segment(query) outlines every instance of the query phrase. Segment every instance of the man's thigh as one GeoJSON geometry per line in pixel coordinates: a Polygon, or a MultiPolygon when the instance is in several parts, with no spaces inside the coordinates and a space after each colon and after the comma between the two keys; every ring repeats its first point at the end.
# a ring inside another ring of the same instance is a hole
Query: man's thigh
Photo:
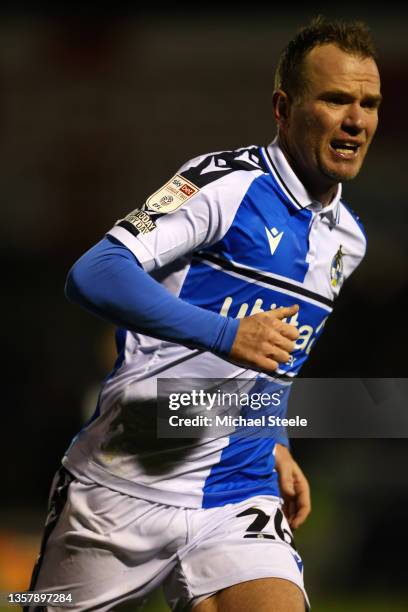
{"type": "Polygon", "coordinates": [[[202,601],[193,608],[194,612],[305,612],[305,600],[302,591],[293,583],[286,580],[274,578],[264,578],[241,583],[222,590],[213,596],[202,601]]]}
{"type": "MultiPolygon", "coordinates": [[[[71,603],[68,607],[78,612],[91,609],[100,611],[116,609],[125,601],[141,602],[157,585],[161,583],[176,564],[176,548],[186,542],[185,519],[179,508],[166,507],[128,496],[93,483],[83,483],[69,477],[68,472],[60,471],[60,482],[54,489],[41,557],[34,573],[31,589],[45,593],[60,593],[71,597],[71,603]]],[[[48,610],[57,610],[54,606],[48,610]]]]}
{"type": "MultiPolygon", "coordinates": [[[[202,601],[210,600],[207,606],[214,605],[221,600],[224,606],[227,597],[232,601],[230,609],[235,611],[235,593],[240,600],[244,592],[249,593],[246,603],[256,595],[258,604],[250,608],[257,611],[263,600],[270,603],[271,595],[283,601],[298,602],[297,606],[276,608],[278,610],[294,612],[303,611],[307,597],[303,582],[303,563],[295,547],[292,535],[278,499],[268,496],[257,496],[241,502],[207,510],[188,511],[190,541],[179,553],[180,562],[164,584],[166,597],[171,606],[177,610],[187,606],[196,608],[202,601]]],[[[263,609],[275,612],[275,608],[268,607],[263,609]]]]}

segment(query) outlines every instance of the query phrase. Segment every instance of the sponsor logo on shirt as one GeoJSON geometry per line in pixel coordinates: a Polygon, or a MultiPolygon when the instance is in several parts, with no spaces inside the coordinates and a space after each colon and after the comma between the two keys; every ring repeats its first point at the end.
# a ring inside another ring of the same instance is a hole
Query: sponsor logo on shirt
{"type": "Polygon", "coordinates": [[[147,200],[143,208],[148,211],[161,214],[171,213],[175,211],[194,195],[199,192],[199,188],[189,181],[185,179],[182,175],[176,175],[160,189],[151,195],[147,200]]]}
{"type": "MultiPolygon", "coordinates": [[[[295,350],[303,351],[308,355],[315,341],[322,330],[327,320],[328,316],[319,321],[316,327],[308,324],[303,324],[298,321],[301,310],[288,319],[283,320],[297,328],[299,332],[299,336],[295,343],[295,350]]],[[[264,312],[267,308],[263,308],[264,304],[261,298],[257,298],[251,309],[248,303],[234,304],[233,296],[227,296],[224,301],[219,312],[223,316],[231,316],[230,311],[239,307],[238,311],[235,317],[239,319],[256,314],[260,312],[264,312]]],[[[269,309],[273,310],[279,307],[276,303],[272,303],[269,309]]],[[[293,363],[296,359],[291,356],[293,363]]]]}
{"type": "Polygon", "coordinates": [[[181,188],[180,186],[180,191],[181,191],[186,195],[189,197],[195,193],[195,190],[186,183],[181,188]]]}

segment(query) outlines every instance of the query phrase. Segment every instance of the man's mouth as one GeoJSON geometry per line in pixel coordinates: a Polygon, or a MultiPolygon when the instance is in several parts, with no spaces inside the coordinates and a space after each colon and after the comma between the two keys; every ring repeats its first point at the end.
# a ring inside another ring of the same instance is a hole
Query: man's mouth
{"type": "Polygon", "coordinates": [[[343,140],[332,140],[330,143],[331,150],[335,153],[336,157],[343,159],[353,159],[357,156],[361,143],[350,140],[349,141],[343,140]]]}

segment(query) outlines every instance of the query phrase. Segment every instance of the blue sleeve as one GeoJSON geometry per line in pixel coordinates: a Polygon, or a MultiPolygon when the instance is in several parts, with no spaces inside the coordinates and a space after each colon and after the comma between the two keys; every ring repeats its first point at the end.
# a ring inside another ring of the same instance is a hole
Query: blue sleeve
{"type": "Polygon", "coordinates": [[[80,305],[94,314],[121,327],[165,340],[173,341],[191,348],[209,350],[222,356],[226,356],[230,353],[239,325],[239,320],[223,316],[188,303],[173,295],[147,274],[141,267],[133,253],[113,237],[105,237],[81,257],[69,271],[65,289],[67,298],[71,301],[80,305]]]}

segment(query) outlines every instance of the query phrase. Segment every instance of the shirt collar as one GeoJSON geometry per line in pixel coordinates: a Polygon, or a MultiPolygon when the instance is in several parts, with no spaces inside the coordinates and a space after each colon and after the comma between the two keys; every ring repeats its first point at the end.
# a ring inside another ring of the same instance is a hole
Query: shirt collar
{"type": "Polygon", "coordinates": [[[339,221],[340,200],[342,191],[342,186],[340,182],[336,193],[331,203],[323,208],[321,203],[312,198],[292,169],[283,152],[278,143],[277,137],[266,147],[266,153],[267,163],[282,189],[294,205],[298,208],[307,208],[315,213],[319,213],[327,218],[331,223],[337,224],[339,221]]]}

